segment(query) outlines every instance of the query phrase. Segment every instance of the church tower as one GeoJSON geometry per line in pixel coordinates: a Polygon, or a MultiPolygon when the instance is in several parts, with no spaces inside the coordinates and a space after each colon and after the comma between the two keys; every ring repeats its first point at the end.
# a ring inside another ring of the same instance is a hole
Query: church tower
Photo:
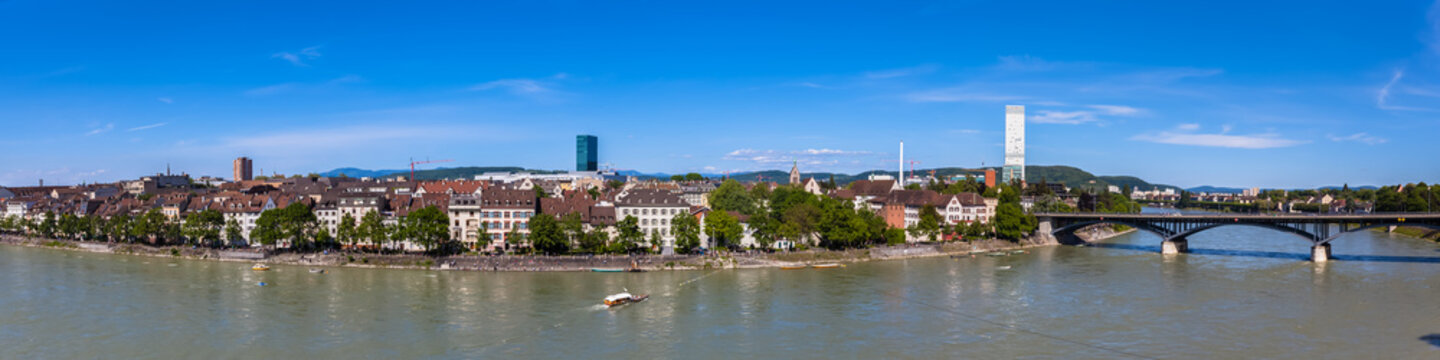
{"type": "Polygon", "coordinates": [[[802,184],[801,183],[800,173],[798,169],[798,161],[796,161],[792,167],[789,174],[789,184],[796,185],[802,184]]]}

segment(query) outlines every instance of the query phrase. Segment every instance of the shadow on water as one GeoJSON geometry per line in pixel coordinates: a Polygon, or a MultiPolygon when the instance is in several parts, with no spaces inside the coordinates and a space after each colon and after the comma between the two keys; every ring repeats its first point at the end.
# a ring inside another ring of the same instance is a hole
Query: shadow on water
{"type": "Polygon", "coordinates": [[[1433,333],[1419,337],[1419,340],[1426,342],[1435,347],[1440,348],[1440,333],[1433,333]]]}
{"type": "MultiPolygon", "coordinates": [[[[1209,255],[1230,256],[1275,259],[1310,260],[1310,254],[1246,250],[1190,248],[1189,255],[1209,255]]],[[[1400,256],[1374,255],[1352,255],[1332,254],[1332,260],[1337,261],[1408,263],[1429,263],[1440,264],[1440,257],[1400,256]]],[[[1162,250],[1159,246],[1152,246],[1129,244],[1093,243],[1088,247],[1158,253],[1162,250]]]]}

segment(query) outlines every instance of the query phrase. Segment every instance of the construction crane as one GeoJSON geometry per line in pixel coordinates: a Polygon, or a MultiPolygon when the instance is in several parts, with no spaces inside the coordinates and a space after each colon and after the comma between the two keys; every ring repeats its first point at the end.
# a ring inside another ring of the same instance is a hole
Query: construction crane
{"type": "MultiPolygon", "coordinates": [[[[910,167],[910,177],[914,177],[915,165],[922,163],[918,160],[906,160],[905,163],[908,163],[910,167]]],[[[898,160],[884,160],[887,162],[898,162],[898,160]]],[[[904,174],[898,174],[899,176],[904,177],[904,174]]],[[[903,184],[904,179],[900,179],[903,184]]],[[[931,172],[933,173],[933,169],[931,172]]]]}
{"type": "Polygon", "coordinates": [[[433,160],[415,161],[411,157],[410,168],[410,177],[407,179],[410,181],[415,181],[415,165],[436,163],[440,163],[453,162],[453,159],[437,160],[433,160]]]}

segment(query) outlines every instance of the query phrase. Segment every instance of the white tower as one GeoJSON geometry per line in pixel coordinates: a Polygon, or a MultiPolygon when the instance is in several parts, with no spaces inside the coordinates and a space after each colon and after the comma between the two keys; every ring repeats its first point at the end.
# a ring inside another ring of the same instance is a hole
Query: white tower
{"type": "Polygon", "coordinates": [[[904,173],[904,145],[903,141],[900,141],[899,158],[899,171],[897,175],[897,179],[899,179],[899,184],[903,185],[905,180],[904,173]]]}
{"type": "Polygon", "coordinates": [[[1024,183],[1025,177],[1025,108],[1021,105],[1006,105],[1006,111],[1005,160],[1001,178],[1004,183],[1010,183],[1014,178],[1024,183]]]}

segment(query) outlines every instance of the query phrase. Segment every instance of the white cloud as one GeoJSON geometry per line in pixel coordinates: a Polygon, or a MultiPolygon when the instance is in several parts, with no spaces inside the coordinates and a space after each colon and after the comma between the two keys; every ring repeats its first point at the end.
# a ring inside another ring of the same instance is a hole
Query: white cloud
{"type": "Polygon", "coordinates": [[[288,91],[298,86],[296,83],[284,83],[273,85],[250,89],[245,91],[244,94],[248,96],[263,96],[276,94],[288,91]]]}
{"type": "Polygon", "coordinates": [[[1374,136],[1364,132],[1357,133],[1346,136],[1341,136],[1329,135],[1328,137],[1331,141],[1340,142],[1357,142],[1372,145],[1382,144],[1388,142],[1388,140],[1380,137],[1374,136]]]}
{"type": "Polygon", "coordinates": [[[954,134],[961,134],[965,135],[974,134],[978,134],[982,131],[974,129],[952,129],[947,132],[954,134]]]}
{"type": "Polygon", "coordinates": [[[864,72],[865,77],[871,79],[885,79],[927,74],[932,73],[938,70],[939,66],[934,64],[924,64],[919,66],[904,68],[864,72]]]}
{"type": "MultiPolygon", "coordinates": [[[[1226,133],[1214,134],[1207,134],[1184,132],[1161,131],[1156,133],[1135,135],[1130,139],[1132,140],[1166,144],[1247,149],[1262,149],[1288,147],[1307,143],[1302,141],[1287,139],[1283,138],[1276,134],[1232,135],[1226,133]]],[[[1181,124],[1180,129],[1185,129],[1194,124],[1181,124]]]]}
{"type": "Polygon", "coordinates": [[[162,122],[158,123],[140,126],[127,129],[126,131],[129,132],[139,131],[161,127],[167,125],[167,123],[162,122]]]}
{"type": "Polygon", "coordinates": [[[318,58],[322,55],[318,52],[319,46],[311,46],[295,52],[279,52],[271,55],[272,58],[278,58],[289,62],[295,66],[310,66],[304,61],[318,58]]]}
{"type": "Polygon", "coordinates": [[[517,96],[527,97],[536,100],[553,100],[558,96],[562,96],[566,94],[559,90],[560,82],[573,77],[566,73],[559,73],[552,76],[541,79],[517,78],[496,80],[471,86],[468,90],[475,91],[501,90],[517,96]]]}
{"type": "Polygon", "coordinates": [[[532,94],[543,93],[552,91],[549,87],[539,81],[531,79],[502,79],[479,84],[472,87],[469,89],[479,91],[498,89],[502,89],[514,94],[532,94]]]}
{"type": "Polygon", "coordinates": [[[1382,110],[1411,111],[1433,111],[1433,109],[1416,107],[1394,105],[1390,103],[1392,91],[1405,75],[1405,69],[1397,69],[1394,73],[1390,80],[1378,90],[1376,98],[1376,107],[1382,110]]]}
{"type": "Polygon", "coordinates": [[[1095,113],[1090,111],[1061,111],[1039,110],[1036,116],[1028,116],[1028,121],[1032,123],[1057,124],[1071,124],[1069,125],[1082,124],[1097,121],[1095,113]]]}
{"type": "Polygon", "coordinates": [[[1001,56],[998,58],[999,62],[996,68],[1007,71],[1046,71],[1053,70],[1061,66],[1061,63],[1052,62],[1046,61],[1037,57],[1032,57],[1028,55],[1020,55],[1018,56],[1001,56]]]}
{"type": "Polygon", "coordinates": [[[943,102],[1014,102],[1027,99],[1023,96],[1001,95],[983,92],[973,92],[960,89],[946,89],[940,90],[912,93],[901,96],[905,101],[920,103],[943,102]]]}
{"type": "Polygon", "coordinates": [[[175,101],[171,98],[167,97],[161,97],[157,98],[157,101],[167,104],[171,104],[175,101]]]}
{"type": "Polygon", "coordinates": [[[1142,112],[1142,110],[1134,107],[1118,105],[1089,105],[1090,108],[1098,110],[1102,113],[1108,115],[1112,115],[1129,116],[1136,115],[1142,112]]]}
{"type": "Polygon", "coordinates": [[[790,151],[743,149],[736,150],[726,154],[721,158],[726,160],[750,162],[758,164],[775,164],[796,162],[809,165],[828,165],[839,164],[839,158],[867,157],[873,154],[868,151],[855,151],[824,148],[820,149],[809,149],[790,151]]]}
{"type": "Polygon", "coordinates": [[[115,127],[113,123],[107,123],[105,126],[93,129],[85,134],[87,136],[91,136],[96,135],[110,131],[115,127]]]}
{"type": "Polygon", "coordinates": [[[1177,127],[1179,130],[1186,131],[1194,131],[1199,129],[1201,126],[1197,123],[1184,123],[1186,124],[1181,124],[1177,127]]]}

